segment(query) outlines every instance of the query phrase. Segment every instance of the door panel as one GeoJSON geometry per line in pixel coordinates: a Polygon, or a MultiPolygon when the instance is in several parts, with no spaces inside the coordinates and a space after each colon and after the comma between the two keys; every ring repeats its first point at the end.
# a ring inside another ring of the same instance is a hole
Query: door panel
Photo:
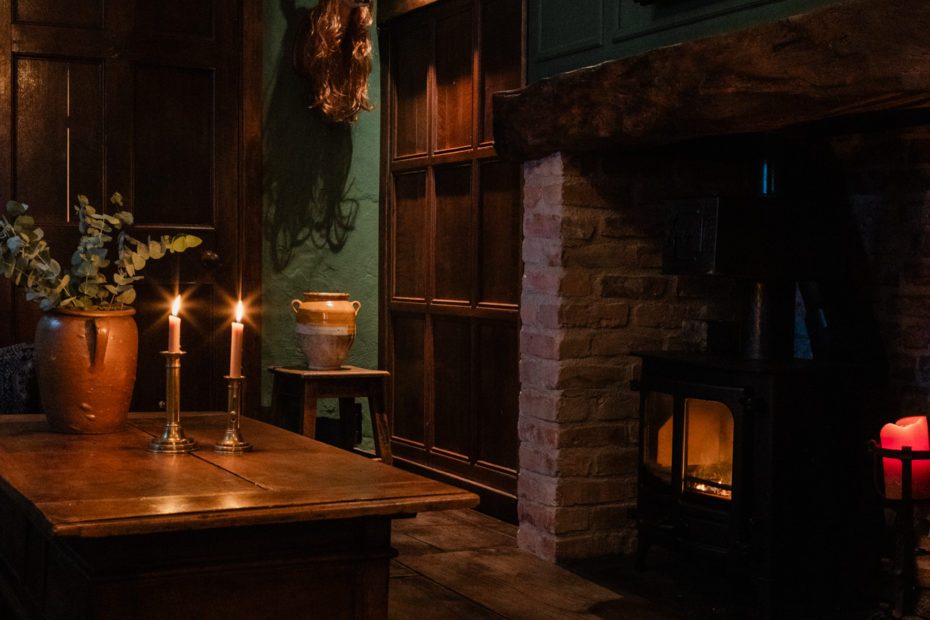
{"type": "Polygon", "coordinates": [[[436,317],[433,321],[435,371],[434,375],[435,411],[435,425],[433,448],[467,461],[467,455],[473,454],[471,386],[471,363],[470,330],[468,321],[456,318],[436,317]]]}
{"type": "Polygon", "coordinates": [[[479,299],[480,303],[519,304],[521,269],[522,219],[522,205],[520,201],[521,171],[518,164],[507,162],[491,161],[480,165],[480,188],[479,192],[481,237],[479,256],[480,286],[479,299]]]}
{"type": "MultiPolygon", "coordinates": [[[[140,239],[187,231],[204,239],[203,246],[147,264],[137,289],[136,320],[140,333],[138,377],[132,407],[138,410],[155,410],[164,399],[164,360],[158,353],[166,348],[168,304],[176,293],[184,295],[182,345],[187,353],[182,362],[182,409],[223,409],[233,299],[255,292],[260,285],[258,271],[250,268],[245,282],[242,255],[259,255],[261,238],[240,227],[240,221],[255,221],[243,205],[260,203],[254,194],[259,185],[243,178],[260,176],[260,164],[240,136],[258,126],[260,107],[253,104],[257,95],[241,87],[260,64],[260,55],[243,55],[261,31],[258,0],[83,0],[68,3],[46,0],[0,0],[0,47],[9,53],[8,89],[0,89],[0,109],[13,141],[12,157],[0,161],[4,195],[27,202],[60,259],[68,263],[79,236],[72,212],[79,193],[87,195],[94,206],[112,211],[107,198],[117,190],[136,219],[130,234],[140,239]],[[217,254],[219,261],[201,262],[203,249],[217,254]]],[[[0,308],[0,344],[30,339],[39,313],[3,280],[0,308]]],[[[258,375],[258,355],[247,357],[245,374],[258,375]]],[[[250,327],[260,323],[253,308],[250,327]]]]}

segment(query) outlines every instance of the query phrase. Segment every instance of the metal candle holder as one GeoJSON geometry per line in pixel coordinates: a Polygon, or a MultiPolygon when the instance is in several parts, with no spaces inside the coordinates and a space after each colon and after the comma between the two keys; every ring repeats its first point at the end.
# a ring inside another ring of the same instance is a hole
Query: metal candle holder
{"type": "Polygon", "coordinates": [[[196,442],[192,439],[185,437],[180,422],[179,390],[180,368],[180,357],[186,353],[183,351],[162,351],[161,353],[166,359],[166,424],[163,434],[159,437],[151,440],[148,445],[149,450],[156,453],[171,454],[178,454],[189,453],[197,448],[196,442]]]}
{"type": "Polygon", "coordinates": [[[245,376],[226,376],[228,387],[227,424],[225,437],[215,444],[215,451],[224,454],[241,454],[252,450],[252,445],[242,439],[240,432],[241,406],[245,380],[245,376]]]}

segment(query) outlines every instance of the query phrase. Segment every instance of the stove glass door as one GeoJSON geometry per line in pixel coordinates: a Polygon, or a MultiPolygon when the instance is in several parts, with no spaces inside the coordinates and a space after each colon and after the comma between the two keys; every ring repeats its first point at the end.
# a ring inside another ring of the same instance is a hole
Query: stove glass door
{"type": "Polygon", "coordinates": [[[733,413],[723,402],[693,398],[684,398],[684,434],[682,490],[729,500],[732,494],[734,422],[733,413]]]}
{"type": "Polygon", "coordinates": [[[670,394],[659,392],[649,392],[645,394],[644,404],[644,449],[643,453],[644,463],[648,470],[655,476],[668,484],[672,483],[674,432],[674,397],[670,394]]]}

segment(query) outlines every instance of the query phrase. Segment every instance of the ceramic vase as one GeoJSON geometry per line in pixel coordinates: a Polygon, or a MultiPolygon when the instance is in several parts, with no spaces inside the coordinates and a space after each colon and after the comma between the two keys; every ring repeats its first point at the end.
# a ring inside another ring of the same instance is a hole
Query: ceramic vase
{"type": "Polygon", "coordinates": [[[315,370],[338,370],[347,356],[355,339],[356,329],[356,317],[361,305],[359,301],[349,301],[349,293],[308,292],[303,294],[303,300],[292,299],[291,305],[296,314],[296,333],[298,344],[307,361],[307,368],[315,370]]]}
{"type": "Polygon", "coordinates": [[[35,362],[41,402],[52,430],[67,433],[98,434],[120,431],[126,424],[135,380],[138,351],[138,330],[134,319],[135,309],[104,311],[58,309],[44,314],[36,327],[35,362]]]}

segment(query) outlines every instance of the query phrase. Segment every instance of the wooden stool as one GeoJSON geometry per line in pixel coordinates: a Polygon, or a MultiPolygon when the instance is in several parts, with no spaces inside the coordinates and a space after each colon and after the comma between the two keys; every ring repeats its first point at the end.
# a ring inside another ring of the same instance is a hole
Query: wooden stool
{"type": "Polygon", "coordinates": [[[268,371],[273,373],[272,418],[273,422],[312,438],[316,435],[317,399],[322,398],[338,398],[344,448],[352,450],[355,444],[354,415],[355,397],[367,397],[371,414],[376,453],[384,463],[391,464],[390,429],[384,404],[384,384],[390,373],[384,370],[373,370],[344,365],[338,370],[316,370],[282,367],[271,367],[268,371]],[[288,413],[287,400],[293,401],[295,396],[297,401],[297,409],[303,413],[297,416],[297,425],[287,423],[288,413]]]}

